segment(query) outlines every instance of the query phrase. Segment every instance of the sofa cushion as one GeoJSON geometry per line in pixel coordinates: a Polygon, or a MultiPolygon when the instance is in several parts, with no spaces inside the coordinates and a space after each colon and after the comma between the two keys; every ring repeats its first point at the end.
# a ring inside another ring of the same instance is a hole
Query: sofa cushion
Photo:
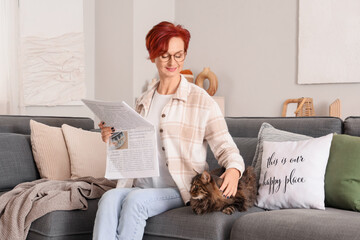
{"type": "Polygon", "coordinates": [[[87,240],[92,238],[93,226],[96,214],[99,199],[95,199],[91,200],[87,200],[88,204],[88,209],[86,210],[60,211],[56,211],[49,213],[38,219],[31,224],[27,239],[28,240],[45,240],[49,239],[56,240],[87,240]]]}
{"type": "Polygon", "coordinates": [[[326,210],[304,209],[293,209],[277,210],[250,214],[243,216],[236,221],[233,226],[230,239],[233,240],[239,239],[258,240],[268,239],[266,240],[277,240],[281,239],[292,240],[304,240],[302,239],[313,240],[323,239],[330,240],[339,240],[360,239],[360,214],[356,212],[342,210],[331,208],[327,208],[326,210]]]}
{"type": "Polygon", "coordinates": [[[45,124],[40,123],[30,119],[31,135],[31,141],[32,149],[35,161],[41,178],[56,180],[65,180],[69,179],[71,175],[70,168],[70,160],[64,138],[61,128],[49,126],[45,124]]]}
{"type": "Polygon", "coordinates": [[[360,137],[345,135],[334,135],[331,148],[329,161],[328,162],[325,178],[325,183],[326,203],[328,206],[345,209],[360,211],[360,141],[360,137]]]}
{"type": "Polygon", "coordinates": [[[273,142],[263,141],[263,149],[261,171],[257,201],[257,206],[262,208],[269,209],[294,208],[308,208],[325,209],[324,177],[329,155],[333,134],[329,134],[325,136],[299,141],[273,142]]]}
{"type": "Polygon", "coordinates": [[[264,210],[254,207],[245,212],[236,212],[230,216],[220,212],[215,212],[203,215],[195,215],[192,211],[190,207],[183,207],[168,211],[157,216],[148,219],[147,222],[144,239],[157,237],[180,239],[205,239],[209,240],[213,239],[216,240],[229,239],[231,229],[234,222],[238,218],[251,213],[262,211],[264,210]]]}
{"type": "Polygon", "coordinates": [[[71,171],[71,178],[75,178],[88,176],[92,176],[96,178],[100,178],[105,176],[106,158],[106,144],[102,140],[100,132],[93,132],[84,130],[70,126],[66,124],[63,124],[61,129],[62,129],[65,139],[66,144],[70,159],[71,171]]]}
{"type": "Polygon", "coordinates": [[[39,175],[33,158],[31,149],[29,141],[27,136],[19,134],[7,133],[0,133],[0,191],[6,191],[11,189],[20,183],[35,180],[39,178],[39,175]]]}
{"type": "Polygon", "coordinates": [[[344,134],[355,136],[360,136],[360,117],[356,117],[353,116],[346,118],[344,122],[344,134]]]}

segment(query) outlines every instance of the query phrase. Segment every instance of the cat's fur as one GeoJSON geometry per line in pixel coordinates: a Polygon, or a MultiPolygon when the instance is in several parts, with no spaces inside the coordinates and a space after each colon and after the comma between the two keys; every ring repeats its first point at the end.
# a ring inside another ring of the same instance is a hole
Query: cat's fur
{"type": "Polygon", "coordinates": [[[222,192],[219,189],[223,181],[220,177],[205,171],[201,174],[197,174],[192,180],[190,192],[191,196],[190,205],[195,214],[202,214],[217,211],[221,211],[226,214],[231,215],[237,210],[240,211],[246,211],[249,207],[253,206],[256,198],[257,188],[255,173],[253,167],[248,167],[244,172],[242,177],[239,179],[237,192],[235,196],[228,198],[224,197],[222,192]]]}

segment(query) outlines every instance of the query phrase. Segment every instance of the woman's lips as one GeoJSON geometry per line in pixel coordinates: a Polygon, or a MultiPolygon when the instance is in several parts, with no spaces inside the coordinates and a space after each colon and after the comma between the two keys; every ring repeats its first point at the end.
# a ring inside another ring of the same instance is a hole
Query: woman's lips
{"type": "Polygon", "coordinates": [[[176,70],[177,68],[176,67],[172,68],[166,67],[167,70],[171,72],[177,71],[176,70]]]}

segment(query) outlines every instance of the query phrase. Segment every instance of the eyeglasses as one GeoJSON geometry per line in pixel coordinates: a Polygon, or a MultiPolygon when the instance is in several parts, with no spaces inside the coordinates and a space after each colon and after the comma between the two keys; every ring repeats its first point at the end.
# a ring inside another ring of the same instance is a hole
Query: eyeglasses
{"type": "Polygon", "coordinates": [[[185,58],[186,54],[185,52],[181,52],[177,53],[173,54],[175,55],[171,55],[167,53],[160,56],[159,58],[162,62],[166,62],[170,61],[170,60],[173,56],[173,59],[177,62],[183,62],[185,58]]]}

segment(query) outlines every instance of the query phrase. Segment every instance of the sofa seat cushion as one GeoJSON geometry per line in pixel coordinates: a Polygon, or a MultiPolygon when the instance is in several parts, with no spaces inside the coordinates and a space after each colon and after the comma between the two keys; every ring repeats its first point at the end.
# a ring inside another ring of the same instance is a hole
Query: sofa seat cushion
{"type": "Polygon", "coordinates": [[[249,240],[264,240],[262,239],[273,240],[283,239],[290,240],[304,240],[302,239],[313,240],[323,239],[330,240],[339,240],[360,239],[360,213],[332,208],[326,208],[326,210],[304,209],[296,209],[276,210],[250,214],[244,216],[238,219],[235,223],[232,230],[230,239],[249,240]]]}
{"type": "Polygon", "coordinates": [[[230,216],[220,212],[215,212],[203,215],[195,215],[192,211],[190,207],[183,207],[168,211],[164,213],[148,219],[145,231],[144,239],[154,239],[157,237],[167,239],[205,239],[209,240],[214,239],[218,240],[225,239],[229,239],[231,228],[236,219],[247,214],[255,212],[265,211],[259,208],[254,207],[245,212],[236,212],[230,216]]]}
{"type": "Polygon", "coordinates": [[[99,199],[92,200],[88,200],[88,209],[86,210],[60,211],[56,211],[49,213],[38,219],[31,224],[27,239],[28,240],[43,240],[47,239],[58,240],[70,240],[74,239],[79,240],[87,240],[92,238],[93,227],[97,209],[99,199]]]}

